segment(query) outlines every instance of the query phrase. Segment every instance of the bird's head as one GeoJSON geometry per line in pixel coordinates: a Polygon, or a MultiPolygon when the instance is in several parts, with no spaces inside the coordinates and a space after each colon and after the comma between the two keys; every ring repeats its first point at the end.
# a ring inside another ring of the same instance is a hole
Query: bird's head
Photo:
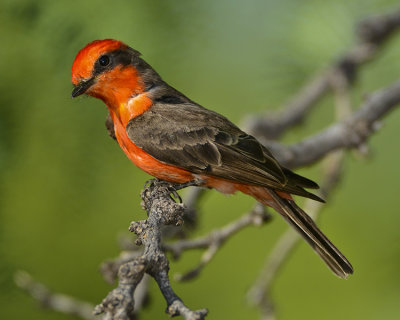
{"type": "Polygon", "coordinates": [[[123,42],[111,39],[97,40],[88,44],[82,49],[78,53],[72,65],[72,82],[74,86],[72,93],[73,98],[85,93],[91,96],[101,99],[109,106],[117,105],[126,101],[133,95],[144,91],[151,82],[158,81],[159,77],[155,72],[145,61],[140,58],[140,53],[124,44],[123,42]]]}

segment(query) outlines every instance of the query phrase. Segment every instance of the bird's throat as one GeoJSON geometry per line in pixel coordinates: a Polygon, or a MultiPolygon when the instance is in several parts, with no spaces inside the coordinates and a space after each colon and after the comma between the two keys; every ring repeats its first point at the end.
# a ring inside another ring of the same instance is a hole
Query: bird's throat
{"type": "Polygon", "coordinates": [[[135,67],[131,66],[124,67],[117,67],[109,71],[102,74],[96,78],[95,82],[88,91],[87,93],[92,96],[100,99],[104,101],[111,113],[114,113],[121,121],[124,125],[131,119],[142,113],[150,107],[152,103],[151,99],[147,95],[145,91],[145,86],[143,80],[135,67]]]}
{"type": "Polygon", "coordinates": [[[121,123],[126,127],[126,126],[130,120],[138,116],[150,108],[153,103],[152,99],[149,97],[147,92],[144,92],[131,98],[125,103],[120,103],[117,108],[113,110],[118,118],[119,118],[121,123]]]}

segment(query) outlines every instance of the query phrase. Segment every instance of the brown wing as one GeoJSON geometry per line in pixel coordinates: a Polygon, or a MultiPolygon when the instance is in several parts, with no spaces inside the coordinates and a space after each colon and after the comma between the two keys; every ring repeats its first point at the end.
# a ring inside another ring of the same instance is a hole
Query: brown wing
{"type": "Polygon", "coordinates": [[[299,176],[280,166],[267,149],[260,144],[255,138],[245,133],[223,116],[193,103],[166,103],[158,102],[148,110],[130,121],[126,128],[128,137],[139,147],[159,161],[185,169],[195,173],[206,173],[213,176],[242,183],[267,187],[320,200],[318,197],[306,191],[301,187],[318,187],[314,182],[299,176]]]}

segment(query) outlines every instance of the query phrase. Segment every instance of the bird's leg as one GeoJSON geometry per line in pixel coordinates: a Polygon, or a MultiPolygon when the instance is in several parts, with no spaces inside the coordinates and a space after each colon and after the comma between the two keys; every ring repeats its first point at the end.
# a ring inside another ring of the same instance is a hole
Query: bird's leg
{"type": "Polygon", "coordinates": [[[199,187],[203,185],[205,181],[200,179],[194,179],[187,182],[180,184],[174,184],[173,186],[175,190],[180,190],[186,188],[186,187],[195,186],[199,187]]]}
{"type": "Polygon", "coordinates": [[[161,187],[165,187],[170,193],[173,197],[170,198],[174,200],[178,199],[180,203],[182,203],[182,199],[178,193],[177,192],[177,191],[185,188],[191,186],[202,186],[204,183],[204,181],[200,179],[194,179],[187,182],[181,184],[167,181],[158,179],[159,178],[152,178],[154,179],[147,180],[144,185],[144,188],[161,187]]]}
{"type": "Polygon", "coordinates": [[[179,184],[180,183],[169,183],[168,189],[171,193],[171,194],[174,198],[178,199],[181,204],[183,202],[181,197],[180,196],[177,192],[177,191],[185,188],[191,186],[201,186],[204,182],[204,181],[196,179],[183,183],[179,184]]]}
{"type": "Polygon", "coordinates": [[[169,190],[170,190],[172,195],[176,198],[179,199],[180,203],[182,203],[182,199],[178,193],[176,192],[179,190],[183,189],[187,187],[193,186],[197,186],[198,187],[203,185],[205,181],[204,181],[200,179],[194,179],[187,182],[179,184],[180,183],[171,183],[169,190]]]}
{"type": "Polygon", "coordinates": [[[144,182],[144,188],[150,187],[157,184],[161,182],[161,183],[165,183],[166,182],[157,178],[153,178],[148,180],[144,182]]]}

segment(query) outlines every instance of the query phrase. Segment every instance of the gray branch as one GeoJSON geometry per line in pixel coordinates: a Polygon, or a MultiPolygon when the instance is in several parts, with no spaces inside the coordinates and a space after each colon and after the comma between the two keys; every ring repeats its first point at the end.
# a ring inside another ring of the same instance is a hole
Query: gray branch
{"type": "Polygon", "coordinates": [[[175,279],[179,281],[185,281],[190,280],[199,275],[199,274],[203,269],[213,258],[227,240],[240,231],[251,225],[259,226],[269,221],[271,217],[270,216],[263,205],[257,204],[250,212],[246,213],[241,217],[225,226],[211,232],[205,236],[196,239],[182,240],[172,243],[164,244],[164,250],[172,253],[175,259],[178,259],[183,252],[187,250],[200,249],[206,249],[203,254],[197,266],[182,275],[176,275],[175,279]]]}
{"type": "Polygon", "coordinates": [[[319,133],[291,146],[285,146],[277,142],[269,141],[263,141],[280,163],[290,168],[306,166],[314,163],[322,158],[329,153],[335,150],[349,148],[360,148],[375,131],[381,127],[380,120],[400,103],[400,82],[397,82],[389,87],[377,91],[369,95],[366,101],[361,107],[345,120],[337,122],[319,133]]]}
{"type": "Polygon", "coordinates": [[[180,298],[176,295],[171,286],[168,275],[169,269],[169,262],[161,248],[161,230],[164,225],[181,225],[183,222],[182,217],[184,213],[184,206],[174,201],[170,195],[172,191],[170,183],[161,182],[154,182],[142,191],[142,205],[148,214],[148,219],[131,223],[130,230],[138,236],[136,243],[144,246],[143,254],[126,263],[122,264],[119,269],[118,276],[119,280],[118,287],[110,292],[100,305],[96,306],[95,310],[95,314],[104,314],[103,319],[108,320],[125,320],[134,319],[134,293],[137,287],[146,273],[155,279],[167,303],[167,307],[166,312],[171,316],[181,315],[186,319],[193,320],[204,319],[208,312],[206,309],[193,311],[186,307],[180,298]]]}
{"type": "Polygon", "coordinates": [[[15,275],[15,281],[18,287],[29,293],[33,297],[44,307],[66,314],[72,315],[87,320],[94,320],[95,318],[92,311],[94,306],[89,303],[67,295],[53,292],[41,283],[34,280],[31,275],[24,271],[18,271],[15,275]]]}
{"type": "Polygon", "coordinates": [[[267,139],[277,139],[285,132],[292,127],[301,124],[305,119],[307,115],[321,98],[328,92],[331,87],[333,77],[339,72],[350,84],[354,83],[360,66],[374,58],[393,33],[399,30],[400,24],[400,10],[395,12],[368,18],[360,22],[356,28],[357,44],[340,58],[336,60],[328,70],[316,76],[299,91],[288,103],[275,114],[268,113],[263,116],[258,115],[248,116],[245,122],[245,127],[249,132],[257,137],[267,139]]]}

